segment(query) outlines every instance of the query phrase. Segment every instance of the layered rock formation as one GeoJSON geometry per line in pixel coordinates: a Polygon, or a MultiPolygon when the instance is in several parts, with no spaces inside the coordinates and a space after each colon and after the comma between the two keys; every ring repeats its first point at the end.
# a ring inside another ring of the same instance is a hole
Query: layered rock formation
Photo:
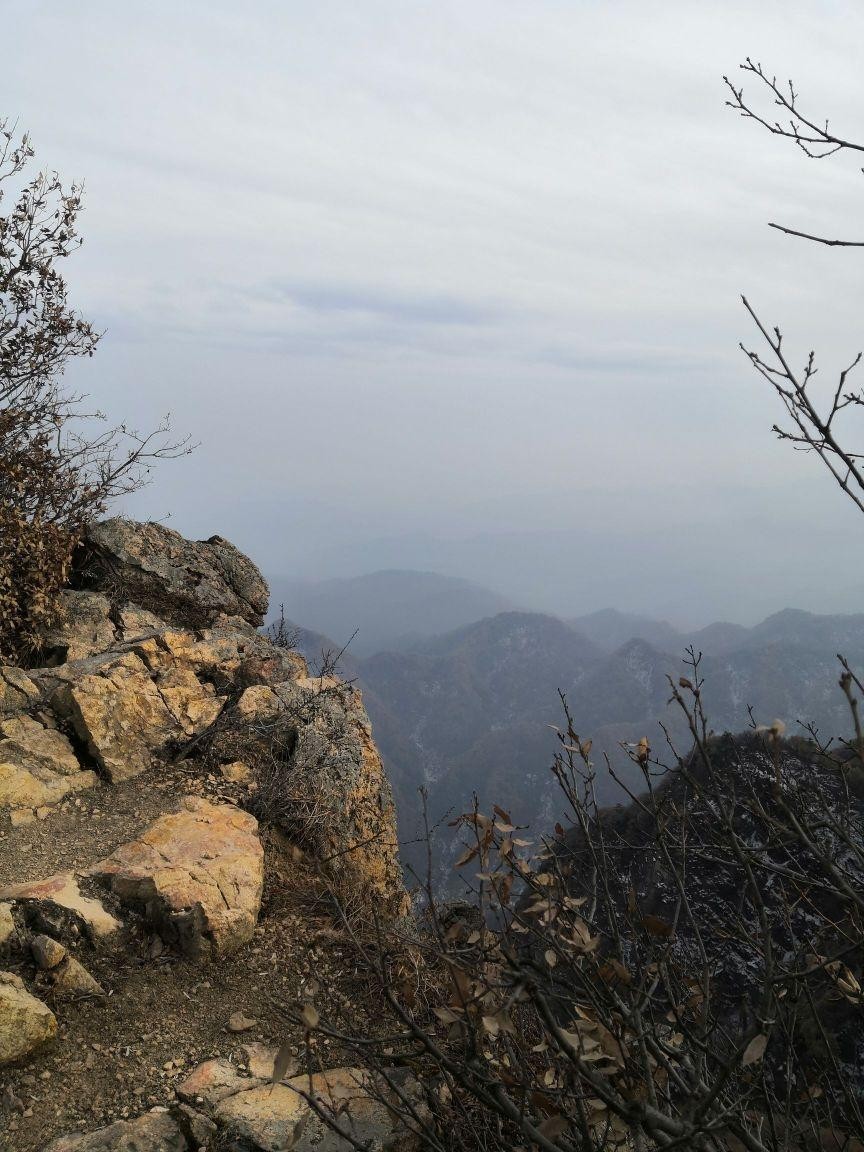
{"type": "MultiPolygon", "coordinates": [[[[153,1005],[176,992],[202,1008],[185,1029],[199,1047],[184,1043],[182,1026],[172,1024],[171,1042],[191,1051],[214,1050],[206,1040],[209,1011],[223,1040],[225,1008],[194,973],[208,960],[237,1008],[259,1009],[265,992],[239,979],[245,950],[259,977],[262,938],[301,924],[287,897],[292,869],[351,896],[353,908],[392,918],[405,912],[392,797],[359,695],[340,681],[310,677],[303,659],[258,632],[267,608],[267,586],[254,564],[219,536],[194,544],[163,526],[115,520],[93,527],[80,548],[60,616],[31,668],[0,668],[0,968],[0,1043],[0,1060],[12,1080],[0,1103],[10,1149],[38,1149],[53,1135],[52,1149],[201,1147],[229,1122],[187,1098],[181,1113],[172,1094],[156,1113],[142,1112],[134,1089],[93,1114],[113,1122],[87,1133],[63,1133],[61,1107],[43,1132],[45,1115],[26,1123],[41,1100],[27,1062],[49,1062],[38,1075],[47,1081],[72,1055],[61,1050],[68,1037],[106,1036],[98,1013],[114,1014],[127,1034],[116,1039],[119,1058],[130,1060],[129,1027],[158,1049],[158,1019],[141,1019],[126,986],[136,981],[153,1005]],[[262,898],[276,909],[262,929],[262,898]]],[[[306,1106],[293,1092],[285,1124],[296,1125],[306,1106]]],[[[84,1072],[76,1060],[67,1092],[80,1092],[84,1072]]],[[[287,956],[295,942],[280,934],[273,955],[287,956]]],[[[116,1050],[109,1037],[90,1044],[90,1054],[116,1050]]],[[[164,1068],[148,1067],[148,1076],[167,1079],[164,1068]]],[[[246,1094],[262,1082],[254,1078],[242,1086],[246,1094]]]]}

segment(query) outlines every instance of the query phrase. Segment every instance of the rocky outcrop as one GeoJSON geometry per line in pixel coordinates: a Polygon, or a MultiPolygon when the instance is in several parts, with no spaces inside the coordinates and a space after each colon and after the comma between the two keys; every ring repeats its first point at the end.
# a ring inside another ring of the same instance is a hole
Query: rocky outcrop
{"type": "MultiPolygon", "coordinates": [[[[16,1152],[61,1152],[182,1150],[235,1145],[266,1150],[297,1136],[296,1148],[341,1148],[286,1080],[271,1093],[268,1078],[236,1071],[240,1042],[257,1052],[255,1069],[273,1062],[273,1005],[295,994],[306,955],[333,885],[357,915],[400,916],[408,906],[399,868],[393,801],[359,693],[334,678],[310,678],[304,659],[257,631],[267,607],[267,586],[254,564],[219,536],[196,544],[163,527],[112,520],[91,529],[80,547],[59,617],[28,668],[0,667],[0,952],[9,975],[0,975],[0,1057],[16,1074],[0,1104],[0,1133],[6,1125],[16,1152]],[[221,1058],[175,1097],[173,1079],[216,1052],[221,1058]],[[297,910],[305,901],[317,910],[311,926],[297,910]]],[[[344,1115],[378,1149],[396,1147],[386,1111],[357,1083],[349,1090],[344,1115]]],[[[347,1093],[350,1072],[326,1073],[347,1093]]],[[[319,970],[323,958],[316,949],[309,963],[319,970]]]]}
{"type": "Polygon", "coordinates": [[[0,1067],[29,1055],[53,1039],[57,1033],[57,1021],[50,1009],[38,999],[29,993],[20,977],[10,972],[0,972],[0,1067]]]}
{"type": "Polygon", "coordinates": [[[84,584],[93,585],[117,602],[132,603],[152,613],[160,619],[194,627],[209,625],[221,614],[239,617],[256,627],[263,624],[268,605],[269,590],[257,567],[229,542],[218,536],[199,542],[188,541],[178,533],[159,524],[139,524],[116,517],[91,527],[83,543],[78,564],[79,580],[84,584]]]}
{"type": "Polygon", "coordinates": [[[181,951],[195,957],[212,952],[218,956],[232,952],[250,940],[257,922],[263,887],[263,853],[254,816],[229,805],[215,805],[196,797],[187,797],[179,813],[162,816],[135,841],[121,846],[110,857],[90,867],[90,874],[110,881],[112,890],[123,902],[143,906],[147,919],[166,942],[178,945],[181,951]]]}
{"type": "Polygon", "coordinates": [[[77,586],[65,593],[60,622],[44,640],[41,668],[0,670],[0,811],[10,809],[19,823],[101,783],[117,784],[153,769],[191,743],[209,756],[208,766],[227,766],[223,778],[245,786],[250,806],[265,820],[279,823],[282,815],[253,795],[263,767],[270,769],[277,730],[283,778],[275,782],[278,791],[300,797],[286,827],[358,895],[373,899],[381,912],[399,913],[405,904],[398,862],[392,797],[358,692],[336,681],[309,678],[302,657],[277,645],[255,630],[266,608],[267,586],[253,563],[218,536],[196,544],[161,526],[116,519],[91,528],[80,550],[74,575],[77,586]]]}

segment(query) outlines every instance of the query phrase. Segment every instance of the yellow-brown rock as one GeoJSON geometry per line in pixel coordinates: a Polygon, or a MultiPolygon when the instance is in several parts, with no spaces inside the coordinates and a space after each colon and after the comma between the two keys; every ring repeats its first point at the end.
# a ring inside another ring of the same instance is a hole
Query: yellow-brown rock
{"type": "Polygon", "coordinates": [[[27,991],[21,979],[12,973],[0,972],[0,1066],[25,1057],[53,1039],[57,1033],[57,1021],[50,1009],[27,991]]]}
{"type": "Polygon", "coordinates": [[[68,955],[66,948],[58,941],[45,934],[38,934],[30,941],[30,948],[37,966],[42,970],[47,971],[57,967],[68,955]]]}
{"type": "Polygon", "coordinates": [[[220,772],[224,779],[231,783],[247,784],[251,779],[252,775],[251,770],[245,762],[241,761],[234,761],[232,762],[220,765],[220,772]]]}
{"type": "Polygon", "coordinates": [[[272,720],[283,711],[283,706],[273,688],[264,684],[250,686],[243,691],[236,705],[236,715],[245,721],[261,721],[272,720]]]}
{"type": "Polygon", "coordinates": [[[0,721],[0,808],[33,809],[55,804],[71,793],[93,787],[99,782],[93,771],[83,771],[68,739],[60,732],[24,714],[10,716],[0,721]]]}
{"type": "Polygon", "coordinates": [[[10,904],[6,903],[0,903],[0,955],[11,948],[17,939],[17,934],[14,920],[12,914],[12,909],[10,904]]]}
{"type": "Polygon", "coordinates": [[[68,955],[48,973],[53,997],[58,1000],[90,1000],[103,1001],[107,998],[105,991],[97,981],[75,957],[68,955]]]}
{"type": "Polygon", "coordinates": [[[306,1076],[298,1076],[280,1084],[255,1087],[228,1096],[219,1102],[214,1111],[215,1121],[234,1138],[249,1142],[255,1148],[273,1152],[290,1147],[298,1152],[342,1152],[356,1146],[338,1135],[318,1118],[301,1093],[314,1097],[321,1108],[330,1114],[357,1144],[387,1152],[404,1152],[418,1146],[417,1138],[396,1122],[390,1109],[376,1097],[370,1072],[357,1068],[338,1068],[306,1076]]]}
{"type": "Polygon", "coordinates": [[[177,1085],[176,1090],[178,1097],[192,1105],[205,1106],[209,1109],[215,1108],[220,1101],[241,1091],[245,1091],[252,1087],[260,1086],[264,1081],[263,1077],[252,1078],[242,1075],[236,1065],[224,1059],[212,1059],[201,1064],[181,1083],[177,1085]]]}
{"type": "Polygon", "coordinates": [[[137,640],[141,640],[164,627],[163,622],[154,614],[133,604],[127,604],[118,611],[118,618],[123,640],[128,643],[137,640]]]}
{"type": "Polygon", "coordinates": [[[215,722],[225,703],[225,698],[216,695],[212,685],[201,683],[190,668],[175,668],[157,679],[158,691],[184,735],[191,736],[201,732],[215,722]]]}
{"type": "Polygon", "coordinates": [[[13,666],[1,666],[0,671],[0,712],[6,713],[20,710],[38,702],[41,694],[37,684],[20,669],[13,666]]]}
{"type": "Polygon", "coordinates": [[[125,902],[139,905],[162,937],[191,956],[226,955],[252,938],[259,911],[263,886],[263,852],[254,817],[228,804],[214,804],[197,797],[186,797],[179,812],[159,817],[138,839],[124,845],[89,870],[90,874],[110,880],[112,890],[125,902]]]}
{"type": "MultiPolygon", "coordinates": [[[[31,769],[26,768],[10,759],[0,759],[0,808],[32,809],[55,804],[71,793],[95,787],[99,779],[93,771],[81,771],[71,776],[60,775],[48,769],[35,766],[31,769]]],[[[0,757],[5,756],[4,752],[0,749],[0,757]]]]}
{"type": "Polygon", "coordinates": [[[179,733],[180,727],[167,706],[143,661],[133,653],[125,653],[93,674],[89,674],[61,685],[52,698],[53,707],[71,721],[79,737],[86,742],[89,751],[112,782],[122,781],[138,774],[150,766],[154,752],[179,733]]]}
{"type": "Polygon", "coordinates": [[[108,1126],[89,1133],[76,1132],[56,1138],[43,1148],[41,1152],[191,1152],[197,1145],[190,1145],[177,1121],[166,1111],[153,1111],[129,1121],[118,1121],[108,1126]]]}
{"type": "Polygon", "coordinates": [[[35,764],[48,768],[59,775],[70,776],[80,772],[81,766],[67,737],[54,728],[47,727],[28,715],[16,715],[0,721],[0,732],[4,738],[0,743],[0,758],[6,758],[7,740],[17,744],[19,758],[28,766],[35,764]]]}

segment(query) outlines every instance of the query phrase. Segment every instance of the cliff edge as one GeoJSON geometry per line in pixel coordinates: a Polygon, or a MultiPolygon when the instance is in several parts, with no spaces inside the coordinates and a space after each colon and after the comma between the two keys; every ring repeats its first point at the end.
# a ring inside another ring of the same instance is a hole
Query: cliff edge
{"type": "MultiPolygon", "coordinates": [[[[332,895],[350,915],[396,919],[408,909],[399,865],[393,799],[358,691],[334,677],[311,677],[302,657],[259,632],[267,610],[268,587],[253,562],[219,536],[195,543],[162,526],[115,519],[93,526],[78,551],[60,616],[29,667],[0,667],[0,1148],[64,1152],[119,1148],[284,1147],[320,1146],[326,1134],[293,1091],[253,1096],[271,1078],[276,1047],[291,1042],[282,1008],[301,999],[315,972],[342,975],[332,895]]],[[[364,1091],[362,1070],[340,1068],[336,1049],[326,1055],[324,1092],[332,1075],[374,1147],[397,1147],[398,1140],[364,1091]]],[[[366,995],[355,973],[345,971],[345,994],[366,995]]]]}

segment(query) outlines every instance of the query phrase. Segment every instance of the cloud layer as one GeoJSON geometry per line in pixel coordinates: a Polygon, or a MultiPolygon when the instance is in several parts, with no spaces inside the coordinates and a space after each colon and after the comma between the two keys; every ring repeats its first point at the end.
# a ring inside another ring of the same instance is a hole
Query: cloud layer
{"type": "Polygon", "coordinates": [[[791,75],[815,113],[864,140],[855,45],[864,29],[860,6],[758,5],[534,0],[269,2],[124,5],[88,0],[18,6],[2,106],[32,132],[41,162],[86,181],[85,247],[68,269],[75,301],[107,333],[98,356],[69,375],[112,413],[147,426],[168,411],[203,444],[192,460],[168,467],[130,509],[139,515],[165,515],[184,532],[230,534],[274,571],[336,575],[340,566],[437,563],[557,610],[588,611],[613,594],[623,608],[754,614],[768,601],[848,606],[853,580],[839,570],[832,540],[862,559],[859,522],[820,481],[815,465],[774,443],[769,429],[779,413],[736,347],[751,336],[738,296],[744,290],[771,323],[782,322],[798,355],[820,348],[826,379],[859,348],[861,257],[809,247],[766,229],[767,220],[855,235],[860,219],[861,174],[841,158],[818,165],[726,110],[721,77],[749,53],[780,75],[791,75]],[[682,565],[675,538],[697,540],[708,523],[712,564],[682,565]],[[566,578],[579,562],[579,533],[590,533],[593,580],[566,578]],[[496,539],[485,552],[466,540],[496,539]]]}

